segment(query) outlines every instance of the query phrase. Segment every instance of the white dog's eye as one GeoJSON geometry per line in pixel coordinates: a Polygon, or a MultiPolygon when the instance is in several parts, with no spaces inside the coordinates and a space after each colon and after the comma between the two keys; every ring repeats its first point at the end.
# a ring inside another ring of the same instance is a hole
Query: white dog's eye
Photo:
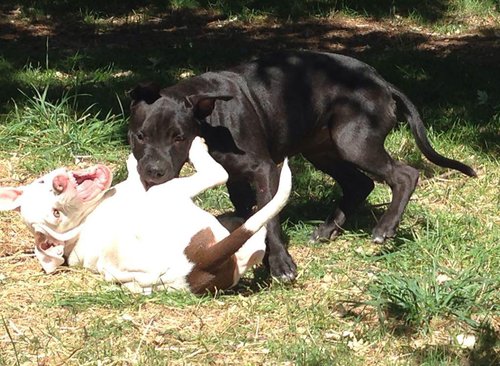
{"type": "Polygon", "coordinates": [[[56,218],[59,218],[60,216],[60,211],[56,209],[53,209],[52,214],[53,212],[53,216],[56,218]]]}

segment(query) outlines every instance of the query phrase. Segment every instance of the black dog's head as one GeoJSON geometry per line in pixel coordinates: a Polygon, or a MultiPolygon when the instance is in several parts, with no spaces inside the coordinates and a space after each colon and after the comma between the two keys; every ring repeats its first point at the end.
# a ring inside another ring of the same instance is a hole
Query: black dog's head
{"type": "Polygon", "coordinates": [[[141,84],[128,93],[132,99],[131,106],[131,115],[128,136],[132,149],[133,154],[138,162],[138,172],[146,189],[152,186],[166,182],[178,176],[183,165],[188,159],[188,154],[191,143],[196,136],[203,136],[203,130],[207,129],[205,118],[212,113],[216,100],[230,100],[231,96],[217,95],[193,95],[180,97],[168,92],[168,88],[160,91],[160,87],[154,84],[141,84]]]}

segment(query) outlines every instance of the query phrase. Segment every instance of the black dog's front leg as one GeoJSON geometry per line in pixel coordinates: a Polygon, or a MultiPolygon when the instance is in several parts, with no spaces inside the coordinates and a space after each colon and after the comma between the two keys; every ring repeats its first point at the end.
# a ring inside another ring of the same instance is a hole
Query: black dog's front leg
{"type": "Polygon", "coordinates": [[[226,183],[230,199],[234,206],[235,210],[235,214],[240,217],[246,219],[250,217],[253,212],[253,208],[256,204],[256,200],[255,193],[250,184],[247,180],[239,179],[241,180],[236,180],[230,177],[227,183],[226,183]]]}
{"type": "MultiPolygon", "coordinates": [[[[284,281],[292,281],[296,278],[297,272],[297,267],[287,250],[283,239],[279,217],[277,216],[267,223],[267,235],[266,239],[267,243],[267,251],[264,261],[272,276],[284,281]]],[[[273,161],[261,162],[257,168],[253,170],[253,174],[256,192],[255,191],[258,209],[262,207],[269,202],[277,190],[279,181],[279,170],[273,161]]]]}
{"type": "MultiPolygon", "coordinates": [[[[225,167],[229,174],[227,185],[229,194],[237,215],[246,219],[251,216],[253,206],[257,203],[257,208],[261,208],[272,199],[278,188],[280,171],[271,158],[247,154],[226,154],[212,149],[211,153],[217,161],[225,167]]],[[[285,281],[291,281],[295,279],[297,270],[296,265],[285,247],[278,215],[266,224],[267,231],[266,244],[267,249],[264,261],[272,276],[285,281]]]]}

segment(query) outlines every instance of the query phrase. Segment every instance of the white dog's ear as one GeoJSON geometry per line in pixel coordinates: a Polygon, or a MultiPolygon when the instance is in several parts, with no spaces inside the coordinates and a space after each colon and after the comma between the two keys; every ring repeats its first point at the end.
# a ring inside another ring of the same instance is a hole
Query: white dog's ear
{"type": "Polygon", "coordinates": [[[20,208],[21,202],[20,197],[21,199],[24,190],[20,187],[14,188],[8,187],[0,188],[0,211],[17,210],[20,208]]]}

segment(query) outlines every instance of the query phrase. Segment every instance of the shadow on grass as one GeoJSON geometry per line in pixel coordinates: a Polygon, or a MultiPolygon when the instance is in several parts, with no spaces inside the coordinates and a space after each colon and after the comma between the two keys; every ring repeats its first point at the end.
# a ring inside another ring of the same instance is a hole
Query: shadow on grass
{"type": "Polygon", "coordinates": [[[295,0],[284,1],[274,0],[264,2],[253,0],[172,0],[168,1],[156,0],[111,0],[104,2],[90,2],[86,0],[24,0],[12,1],[6,0],[5,4],[14,5],[20,4],[27,8],[27,12],[34,16],[42,14],[55,14],[62,17],[69,13],[98,14],[102,16],[120,16],[127,15],[132,11],[147,7],[152,11],[160,11],[170,7],[179,8],[198,8],[215,9],[226,15],[267,14],[280,19],[295,19],[307,17],[314,15],[327,15],[335,12],[342,11],[370,16],[376,18],[383,18],[396,15],[418,17],[428,22],[434,22],[445,18],[452,7],[452,2],[448,0],[423,1],[419,0],[379,0],[375,3],[371,0],[317,0],[313,1],[295,0]]]}
{"type": "MultiPolygon", "coordinates": [[[[324,184],[326,180],[320,180],[317,176],[310,173],[310,164],[300,159],[293,159],[294,185],[294,191],[298,193],[298,198],[292,196],[282,212],[280,216],[286,219],[288,226],[292,226],[304,224],[312,226],[311,232],[331,214],[337,206],[342,196],[340,186],[330,179],[328,184],[324,184]],[[312,192],[304,182],[310,182],[309,185],[321,185],[323,192],[319,197],[317,192],[312,192]]],[[[349,217],[348,217],[343,227],[343,231],[347,233],[357,233],[367,237],[371,238],[372,231],[375,227],[378,221],[386,211],[390,202],[373,205],[366,201],[349,217]]],[[[413,240],[412,231],[399,227],[395,238],[389,239],[381,248],[380,253],[374,255],[374,256],[387,254],[389,252],[396,251],[406,242],[413,240]]]]}
{"type": "MultiPolygon", "coordinates": [[[[498,154],[498,132],[500,89],[498,82],[492,75],[500,73],[500,47],[494,29],[485,29],[479,33],[440,39],[407,28],[403,31],[381,26],[358,26],[357,21],[340,17],[318,19],[307,16],[314,13],[324,13],[336,5],[334,1],[291,2],[218,1],[216,6],[220,11],[209,10],[208,1],[191,1],[198,8],[173,10],[171,6],[191,3],[187,1],[117,1],[89,3],[84,0],[34,1],[15,1],[6,0],[0,7],[0,114],[12,110],[10,101],[23,99],[19,90],[31,94],[30,82],[42,86],[50,82],[49,98],[59,98],[63,92],[90,94],[80,102],[82,109],[97,102],[96,109],[120,111],[122,105],[128,114],[126,91],[140,81],[154,80],[166,86],[176,82],[182,69],[197,73],[225,68],[272,50],[297,48],[337,52],[356,57],[376,67],[383,76],[410,96],[435,131],[465,131],[460,139],[465,144],[489,153],[498,154]],[[278,20],[247,22],[231,22],[227,14],[242,12],[244,8],[274,15],[278,20]],[[44,81],[44,73],[48,71],[61,73],[44,81]],[[28,70],[38,77],[26,76],[28,70]],[[289,22],[289,14],[298,19],[289,22]],[[478,103],[478,95],[484,99],[478,103]]],[[[393,14],[394,10],[413,9],[430,21],[443,17],[449,6],[449,1],[383,0],[374,5],[369,1],[343,1],[343,6],[377,17],[393,14]]],[[[296,210],[313,211],[329,212],[330,202],[322,201],[317,206],[306,204],[296,210]]],[[[434,175],[431,167],[427,175],[434,175]]],[[[420,167],[429,168],[424,162],[420,167]]]]}
{"type": "MultiPolygon", "coordinates": [[[[477,105],[478,91],[484,92],[489,101],[500,100],[499,84],[490,75],[500,72],[500,49],[493,30],[446,40],[433,40],[427,35],[409,30],[403,31],[380,27],[358,27],[356,23],[338,18],[328,20],[311,18],[294,21],[273,21],[249,23],[229,22],[225,14],[201,8],[173,10],[160,1],[119,2],[115,0],[92,6],[85,1],[23,1],[20,12],[13,1],[4,2],[0,8],[4,16],[0,26],[1,71],[0,110],[7,111],[6,101],[19,96],[17,89],[27,89],[27,82],[20,77],[27,64],[43,70],[46,66],[64,73],[81,72],[82,76],[77,85],[78,91],[92,94],[104,110],[108,107],[117,109],[116,95],[127,105],[126,91],[142,80],[155,80],[165,85],[175,83],[180,69],[189,69],[198,72],[229,67],[254,56],[279,48],[304,48],[344,53],[361,59],[375,66],[385,78],[397,85],[408,94],[426,115],[442,115],[444,110],[480,127],[491,118],[497,106],[489,103],[477,105]],[[107,67],[111,69],[110,75],[103,77],[85,75],[107,67]],[[105,22],[101,22],[98,14],[109,17],[105,22]],[[123,71],[131,71],[124,76],[116,76],[123,71]]],[[[420,9],[430,19],[439,18],[447,8],[449,2],[443,0],[431,3],[408,0],[396,2],[386,0],[376,6],[367,1],[351,1],[343,2],[347,7],[357,5],[369,15],[382,15],[395,4],[402,8],[420,9]]],[[[253,1],[222,2],[218,5],[237,13],[241,7],[252,8],[283,17],[294,9],[304,16],[311,13],[308,7],[331,6],[335,2],[283,2],[273,1],[266,5],[259,5],[253,1]]],[[[442,118],[435,129],[448,130],[459,121],[455,118],[442,118]]],[[[61,89],[75,87],[61,81],[61,89]]],[[[208,2],[196,2],[208,8],[208,2]]],[[[170,5],[183,3],[171,1],[170,5]]]]}
{"type": "Polygon", "coordinates": [[[496,365],[500,364],[500,353],[497,346],[498,346],[500,342],[500,338],[498,333],[493,329],[489,326],[485,326],[479,330],[479,337],[478,343],[475,348],[471,351],[467,357],[470,365],[487,366],[492,365],[496,365]]]}
{"type": "Polygon", "coordinates": [[[499,339],[498,335],[493,329],[486,327],[479,330],[477,334],[477,342],[473,349],[463,353],[458,353],[449,345],[429,345],[417,351],[417,359],[420,364],[436,362],[442,364],[446,362],[450,362],[460,360],[462,365],[487,366],[498,365],[500,362],[500,355],[498,351],[495,347],[498,345],[499,339]]]}

